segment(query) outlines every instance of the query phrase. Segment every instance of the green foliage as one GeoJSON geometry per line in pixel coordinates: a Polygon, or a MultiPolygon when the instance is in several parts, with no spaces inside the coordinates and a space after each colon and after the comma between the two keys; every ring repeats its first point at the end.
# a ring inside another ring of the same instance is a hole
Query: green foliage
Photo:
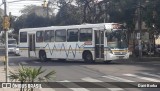
{"type": "Polygon", "coordinates": [[[65,5],[61,6],[61,7],[59,11],[56,16],[55,25],[67,25],[80,24],[82,20],[81,19],[80,17],[82,16],[81,12],[78,12],[81,10],[77,7],[72,5],[65,5]]]}
{"type": "Polygon", "coordinates": [[[9,77],[11,81],[17,81],[24,82],[28,82],[43,81],[48,81],[54,78],[55,71],[48,72],[46,75],[41,75],[44,74],[46,70],[42,70],[42,67],[40,67],[37,69],[38,68],[25,67],[22,65],[20,65],[20,68],[19,68],[17,73],[15,73],[11,71],[10,72],[10,76],[9,77]]]}
{"type": "MultiPolygon", "coordinates": [[[[31,6],[26,6],[25,8],[21,10],[22,15],[21,16],[16,18],[16,19],[13,23],[13,28],[15,29],[15,33],[17,33],[18,35],[19,29],[23,28],[27,28],[42,27],[51,26],[51,21],[52,23],[55,17],[54,15],[47,16],[47,13],[44,7],[43,9],[41,6],[29,5],[31,6]]],[[[49,12],[53,12],[52,11],[49,7],[49,12]]]]}
{"type": "MultiPolygon", "coordinates": [[[[18,81],[22,83],[21,84],[29,82],[34,83],[34,82],[38,82],[38,81],[40,82],[49,81],[53,79],[54,77],[55,72],[54,70],[50,72],[49,71],[46,75],[42,75],[44,74],[46,70],[42,70],[42,67],[40,67],[37,69],[38,68],[25,67],[22,65],[20,65],[20,68],[19,68],[17,73],[12,72],[11,70],[10,73],[9,77],[11,81],[16,81],[14,82],[18,81]]],[[[27,91],[33,91],[33,88],[26,88],[26,90],[27,91]]],[[[20,88],[20,91],[24,91],[25,89],[25,88],[20,88]]]]}
{"type": "Polygon", "coordinates": [[[160,9],[160,0],[147,0],[150,2],[146,3],[146,4],[143,10],[144,11],[143,14],[143,20],[145,21],[146,25],[150,32],[158,35],[160,34],[160,15],[159,17],[160,12],[159,7],[160,9]]]}

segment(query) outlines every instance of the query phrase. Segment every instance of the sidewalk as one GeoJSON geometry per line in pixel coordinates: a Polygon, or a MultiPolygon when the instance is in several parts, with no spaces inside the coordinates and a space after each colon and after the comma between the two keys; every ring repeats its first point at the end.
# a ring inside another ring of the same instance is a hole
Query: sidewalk
{"type": "Polygon", "coordinates": [[[1,60],[0,62],[0,84],[1,88],[0,86],[0,91],[21,91],[19,89],[7,88],[2,88],[2,83],[5,83],[6,81],[6,73],[4,68],[4,64],[1,60]]]}
{"type": "Polygon", "coordinates": [[[135,57],[131,56],[129,59],[130,61],[135,62],[160,62],[160,57],[146,56],[142,56],[141,58],[137,57],[135,57]]]}

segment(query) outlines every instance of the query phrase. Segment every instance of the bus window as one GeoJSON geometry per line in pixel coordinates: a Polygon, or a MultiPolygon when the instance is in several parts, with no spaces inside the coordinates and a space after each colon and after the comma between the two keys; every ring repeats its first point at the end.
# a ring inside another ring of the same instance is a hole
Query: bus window
{"type": "Polygon", "coordinates": [[[42,31],[37,31],[36,36],[36,42],[43,42],[44,38],[44,32],[42,31]]]}
{"type": "Polygon", "coordinates": [[[54,30],[51,30],[50,33],[50,38],[51,42],[54,42],[54,30]]]}
{"type": "Polygon", "coordinates": [[[27,32],[20,32],[20,42],[22,43],[23,42],[27,42],[27,32]]]}
{"type": "Polygon", "coordinates": [[[91,28],[88,28],[84,29],[80,29],[80,41],[92,41],[92,29],[91,28]]]}
{"type": "Polygon", "coordinates": [[[68,36],[67,37],[67,41],[70,42],[74,42],[78,41],[78,29],[69,29],[67,32],[68,36]]]}
{"type": "Polygon", "coordinates": [[[58,42],[65,42],[66,40],[66,30],[56,30],[55,33],[55,41],[58,42]]]}
{"type": "Polygon", "coordinates": [[[45,31],[45,35],[44,40],[46,42],[50,42],[50,31],[45,31]]]}

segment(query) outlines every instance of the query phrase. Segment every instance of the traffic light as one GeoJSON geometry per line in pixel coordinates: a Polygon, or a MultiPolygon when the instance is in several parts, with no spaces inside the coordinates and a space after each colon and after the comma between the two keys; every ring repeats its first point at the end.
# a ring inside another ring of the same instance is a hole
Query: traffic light
{"type": "Polygon", "coordinates": [[[48,2],[45,0],[43,1],[45,2],[41,5],[45,8],[47,8],[48,2]]]}
{"type": "Polygon", "coordinates": [[[3,29],[5,30],[9,29],[10,25],[10,17],[6,16],[4,16],[3,19],[3,29]]]}

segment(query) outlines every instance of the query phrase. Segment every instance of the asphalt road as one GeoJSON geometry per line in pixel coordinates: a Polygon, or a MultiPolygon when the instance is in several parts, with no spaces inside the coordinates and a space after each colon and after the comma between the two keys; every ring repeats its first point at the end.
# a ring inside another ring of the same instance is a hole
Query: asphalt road
{"type": "MultiPolygon", "coordinates": [[[[71,86],[70,86],[67,88],[52,88],[49,90],[54,91],[102,91],[160,91],[160,88],[142,88],[138,87],[138,85],[141,86],[143,85],[138,83],[141,82],[147,82],[144,84],[151,82],[160,82],[160,60],[159,62],[155,61],[149,62],[132,62],[134,61],[128,62],[123,60],[115,61],[111,62],[113,63],[106,64],[99,62],[92,64],[88,64],[82,61],[69,61],[65,62],[63,61],[53,60],[45,62],[41,62],[36,59],[27,58],[19,56],[14,56],[10,55],[9,60],[9,65],[10,69],[15,70],[17,70],[19,66],[19,64],[21,64],[25,66],[36,67],[42,66],[43,68],[47,70],[46,73],[50,71],[55,70],[56,71],[55,78],[50,82],[93,82],[93,84],[99,84],[105,82],[117,82],[117,84],[125,84],[123,83],[118,83],[119,82],[126,82],[130,84],[133,82],[133,84],[137,85],[136,89],[131,86],[125,86],[113,88],[115,87],[108,85],[107,84],[106,88],[99,88],[93,85],[93,88],[91,83],[90,85],[91,87],[74,88],[71,86]],[[101,83],[96,83],[96,82],[100,82],[101,83]]],[[[154,84],[157,85],[157,83],[154,84]]],[[[111,83],[106,83],[109,84],[111,83]]]]}

